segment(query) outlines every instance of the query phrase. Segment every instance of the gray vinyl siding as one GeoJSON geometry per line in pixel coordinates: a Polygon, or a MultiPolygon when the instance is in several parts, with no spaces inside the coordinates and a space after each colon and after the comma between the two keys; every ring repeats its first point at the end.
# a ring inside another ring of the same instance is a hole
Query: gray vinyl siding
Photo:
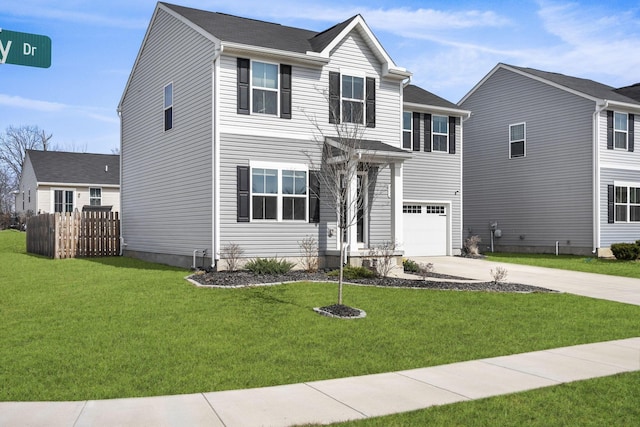
{"type": "Polygon", "coordinates": [[[621,181],[629,183],[637,183],[640,188],[640,170],[636,171],[616,169],[601,169],[601,179],[600,192],[601,196],[600,211],[600,233],[601,235],[600,248],[608,248],[612,243],[629,242],[634,242],[640,239],[640,222],[618,223],[608,223],[607,195],[608,185],[613,185],[615,181],[621,181]]]}
{"type": "Polygon", "coordinates": [[[583,252],[593,246],[593,201],[592,197],[593,169],[593,126],[592,117],[596,107],[593,102],[537,81],[503,69],[498,69],[460,106],[472,112],[472,117],[464,123],[464,237],[477,234],[483,239],[482,247],[486,248],[490,241],[489,223],[497,221],[503,237],[496,240],[497,247],[525,250],[548,251],[559,241],[563,251],[583,252]],[[509,125],[526,122],[526,157],[509,159],[509,125]]]}
{"type": "Polygon", "coordinates": [[[443,152],[424,152],[424,125],[421,118],[420,141],[420,151],[411,151],[413,158],[405,161],[403,173],[404,181],[404,200],[451,202],[452,249],[454,250],[462,248],[462,235],[461,231],[462,223],[462,179],[461,158],[463,150],[462,143],[462,133],[461,118],[456,128],[456,155],[443,152]]]}
{"type": "Polygon", "coordinates": [[[391,183],[390,165],[378,170],[377,179],[369,185],[368,205],[369,207],[369,235],[367,240],[370,247],[378,246],[392,240],[391,226],[391,200],[389,197],[388,189],[391,183]]]}
{"type": "Polygon", "coordinates": [[[194,249],[208,249],[210,254],[212,243],[212,68],[214,50],[211,42],[159,9],[152,25],[122,102],[122,183],[122,227],[127,251],[190,256],[194,249]],[[173,129],[164,132],[163,99],[164,86],[173,82],[173,129]]]}
{"type": "MultiPolygon", "coordinates": [[[[400,147],[399,130],[401,125],[400,118],[400,100],[401,82],[397,80],[381,78],[381,65],[358,34],[347,37],[335,50],[328,65],[322,68],[290,63],[292,67],[292,119],[283,119],[278,116],[250,113],[249,115],[237,114],[237,57],[224,55],[221,57],[220,84],[220,105],[221,129],[225,132],[234,133],[267,135],[273,137],[284,134],[299,138],[308,138],[311,134],[318,137],[336,135],[335,125],[329,124],[328,93],[329,71],[349,72],[354,71],[376,79],[376,128],[364,128],[363,138],[383,141],[396,147],[400,147]]],[[[274,63],[273,59],[259,56],[254,56],[249,59],[274,63]]]]}
{"type": "MultiPolygon", "coordinates": [[[[601,165],[614,165],[620,168],[640,169],[640,114],[636,113],[634,117],[634,125],[635,143],[633,152],[621,149],[607,149],[607,110],[603,110],[599,116],[599,148],[601,165]]],[[[608,110],[623,113],[629,113],[628,111],[617,109],[610,109],[608,110]]]]}
{"type": "MultiPolygon", "coordinates": [[[[238,243],[245,251],[244,257],[300,257],[299,242],[307,236],[313,236],[319,241],[326,241],[326,225],[297,221],[265,221],[237,222],[237,166],[249,166],[251,160],[276,163],[309,164],[311,159],[316,163],[321,149],[317,142],[305,140],[295,140],[283,138],[255,137],[229,134],[221,134],[221,156],[224,160],[220,168],[221,178],[220,194],[221,212],[221,248],[230,243],[238,243]]],[[[321,221],[325,220],[321,211],[321,221]]]]}

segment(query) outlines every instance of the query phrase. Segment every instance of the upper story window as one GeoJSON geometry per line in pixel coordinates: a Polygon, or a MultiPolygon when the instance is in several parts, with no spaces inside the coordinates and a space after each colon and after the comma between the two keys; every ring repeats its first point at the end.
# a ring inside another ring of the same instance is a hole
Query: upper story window
{"type": "Polygon", "coordinates": [[[342,122],[364,124],[364,78],[346,75],[342,75],[342,90],[341,94],[342,100],[342,122]]]}
{"type": "Polygon", "coordinates": [[[625,113],[614,112],[614,148],[627,150],[627,144],[628,122],[628,115],[625,113]]]}
{"type": "Polygon", "coordinates": [[[164,130],[167,131],[173,128],[173,86],[171,82],[164,87],[164,130]]]}
{"type": "Polygon", "coordinates": [[[93,206],[100,206],[101,204],[101,188],[90,188],[90,205],[93,206]]]}
{"type": "Polygon", "coordinates": [[[526,154],[526,123],[520,123],[518,124],[514,124],[509,126],[509,142],[510,158],[519,157],[524,157],[526,154]]]}
{"type": "Polygon", "coordinates": [[[246,58],[237,58],[237,114],[262,114],[275,116],[279,114],[280,118],[292,119],[292,65],[280,64],[275,64],[251,60],[246,58]]]}
{"type": "Polygon", "coordinates": [[[606,114],[607,120],[607,149],[612,150],[625,150],[630,152],[634,152],[634,135],[635,115],[607,110],[606,114]]]}
{"type": "Polygon", "coordinates": [[[432,137],[433,151],[448,152],[448,136],[449,132],[448,125],[449,120],[448,116],[432,115],[432,137]]]}
{"type": "Polygon", "coordinates": [[[252,61],[252,113],[277,115],[278,111],[278,78],[279,72],[277,64],[272,64],[256,61],[252,61]]]}
{"type": "Polygon", "coordinates": [[[403,140],[402,144],[404,149],[411,149],[412,145],[412,121],[413,123],[412,117],[413,117],[411,112],[403,112],[403,140]]]}
{"type": "Polygon", "coordinates": [[[340,75],[342,74],[338,72],[329,72],[329,122],[334,124],[345,123],[364,124],[368,127],[375,127],[376,115],[376,78],[355,76],[349,73],[340,75]]]}

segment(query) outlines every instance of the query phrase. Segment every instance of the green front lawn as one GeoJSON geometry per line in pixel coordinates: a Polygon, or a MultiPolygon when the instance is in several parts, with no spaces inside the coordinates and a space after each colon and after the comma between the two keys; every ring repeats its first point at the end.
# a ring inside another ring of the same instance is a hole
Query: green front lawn
{"type": "Polygon", "coordinates": [[[339,320],[319,316],[311,308],[335,303],[337,284],[305,283],[238,289],[198,289],[184,280],[187,271],[125,258],[51,260],[24,253],[25,234],[13,231],[1,231],[0,242],[0,400],[76,400],[189,393],[264,386],[392,371],[591,342],[636,337],[640,328],[640,307],[564,294],[507,294],[345,286],[345,303],[366,310],[367,318],[358,320],[339,320]]]}
{"type": "Polygon", "coordinates": [[[608,259],[589,257],[568,255],[538,254],[500,253],[487,253],[487,259],[492,261],[519,264],[586,272],[636,278],[640,278],[640,262],[636,261],[621,261],[614,259],[608,259]]]}

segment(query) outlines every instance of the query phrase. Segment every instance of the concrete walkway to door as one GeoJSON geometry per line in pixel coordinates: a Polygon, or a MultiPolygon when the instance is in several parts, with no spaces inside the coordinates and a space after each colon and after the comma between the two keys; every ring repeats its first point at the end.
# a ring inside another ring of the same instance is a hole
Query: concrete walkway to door
{"type": "Polygon", "coordinates": [[[425,263],[429,262],[433,264],[435,273],[446,274],[484,281],[492,281],[491,270],[499,266],[507,269],[508,273],[506,282],[519,283],[547,288],[562,292],[637,305],[640,305],[640,279],[622,277],[522,265],[459,257],[436,257],[410,258],[418,262],[425,263]]]}

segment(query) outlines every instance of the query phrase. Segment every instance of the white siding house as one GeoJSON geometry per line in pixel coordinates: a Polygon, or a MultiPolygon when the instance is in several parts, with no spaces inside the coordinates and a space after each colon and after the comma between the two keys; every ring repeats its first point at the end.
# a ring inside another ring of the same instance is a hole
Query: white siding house
{"type": "Polygon", "coordinates": [[[636,191],[640,205],[640,154],[634,130],[638,124],[639,102],[620,93],[614,88],[589,80],[527,68],[499,64],[459,102],[460,107],[474,111],[465,125],[464,181],[465,192],[464,235],[479,235],[488,250],[493,239],[494,250],[535,252],[610,255],[609,247],[612,243],[636,241],[640,236],[640,206],[635,207],[636,191]]]}
{"type": "MultiPolygon", "coordinates": [[[[215,268],[225,268],[223,247],[235,242],[244,250],[244,257],[300,257],[299,241],[310,235],[318,241],[321,258],[331,260],[339,253],[336,212],[328,201],[330,193],[315,180],[326,149],[345,139],[340,130],[358,131],[363,173],[372,176],[365,206],[347,237],[347,252],[354,263],[372,247],[392,240],[398,244],[398,256],[402,255],[405,231],[402,215],[404,199],[446,203],[452,213],[443,228],[447,239],[439,255],[453,254],[460,248],[462,111],[448,102],[445,110],[454,117],[458,152],[436,162],[428,181],[429,193],[423,184],[403,188],[403,182],[420,182],[415,175],[424,173],[417,163],[411,163],[416,154],[402,145],[403,94],[412,74],[395,64],[359,14],[323,32],[317,32],[158,2],[119,105],[122,131],[122,234],[127,255],[180,266],[192,266],[193,254],[215,268]]],[[[438,106],[424,106],[419,99],[415,111],[427,111],[438,106]]],[[[356,188],[356,178],[344,185],[356,188]]]]}
{"type": "Polygon", "coordinates": [[[96,209],[96,206],[116,212],[120,212],[119,155],[114,155],[49,151],[27,150],[16,196],[16,212],[25,215],[59,212],[69,212],[91,208],[96,209]]]}

